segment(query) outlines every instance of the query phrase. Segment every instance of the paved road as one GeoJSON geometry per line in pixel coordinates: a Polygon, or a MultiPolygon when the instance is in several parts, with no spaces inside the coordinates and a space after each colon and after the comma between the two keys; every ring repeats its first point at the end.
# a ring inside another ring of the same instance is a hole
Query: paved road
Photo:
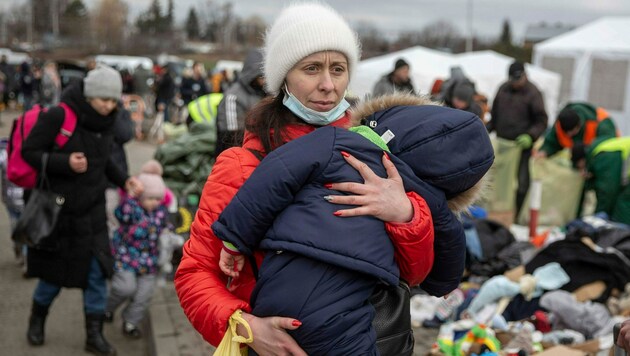
{"type": "MultiPolygon", "coordinates": [[[[26,340],[26,332],[30,310],[32,293],[36,283],[36,279],[23,279],[20,267],[16,264],[12,249],[9,224],[5,209],[1,205],[0,210],[0,355],[29,356],[47,356],[90,355],[83,350],[85,340],[84,321],[82,306],[82,295],[80,289],[63,289],[51,308],[47,321],[45,332],[46,338],[45,345],[38,347],[31,347],[26,340]]],[[[106,337],[118,350],[118,355],[147,356],[147,339],[133,340],[123,337],[119,316],[114,324],[105,324],[104,333],[106,337]]],[[[152,157],[156,146],[140,142],[133,142],[127,146],[132,174],[145,160],[152,157]]],[[[0,137],[8,136],[11,119],[18,114],[14,112],[3,112],[0,121],[0,137]]]]}
{"type": "MultiPolygon", "coordinates": [[[[26,340],[26,332],[30,310],[32,293],[36,283],[35,279],[23,279],[20,267],[16,264],[13,254],[9,231],[8,218],[4,208],[0,206],[0,355],[25,356],[63,356],[90,355],[83,350],[85,339],[81,292],[77,289],[64,289],[51,308],[46,325],[46,341],[43,347],[31,347],[26,340]]],[[[211,355],[214,349],[204,342],[185,317],[175,294],[172,282],[163,287],[157,288],[150,309],[150,318],[143,327],[147,337],[140,340],[131,340],[122,336],[119,314],[113,324],[105,324],[104,335],[117,350],[119,356],[194,356],[211,355]]],[[[133,141],[126,146],[131,174],[137,173],[140,165],[153,156],[155,145],[149,143],[133,141]]],[[[416,345],[414,355],[425,355],[438,333],[434,330],[418,328],[414,330],[416,338],[416,345]]],[[[0,137],[7,136],[10,129],[10,120],[18,114],[3,112],[0,121],[0,137]]]]}

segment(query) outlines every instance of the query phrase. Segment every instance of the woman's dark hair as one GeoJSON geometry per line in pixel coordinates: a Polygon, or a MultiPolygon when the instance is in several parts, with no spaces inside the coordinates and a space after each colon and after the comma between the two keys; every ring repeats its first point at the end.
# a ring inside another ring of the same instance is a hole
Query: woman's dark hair
{"type": "Polygon", "coordinates": [[[290,124],[299,122],[296,118],[282,103],[284,94],[282,91],[274,97],[268,97],[263,99],[249,111],[246,117],[246,129],[258,137],[261,141],[266,154],[283,144],[285,136],[287,138],[286,126],[290,124]]]}

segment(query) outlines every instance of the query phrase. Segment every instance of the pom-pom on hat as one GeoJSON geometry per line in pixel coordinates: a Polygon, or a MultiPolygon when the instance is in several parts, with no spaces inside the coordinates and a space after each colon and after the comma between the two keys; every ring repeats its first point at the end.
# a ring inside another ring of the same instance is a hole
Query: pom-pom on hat
{"type": "Polygon", "coordinates": [[[156,174],[142,173],[137,177],[142,183],[144,187],[144,190],[140,198],[156,198],[163,199],[166,191],[166,187],[162,177],[156,174]]]}
{"type": "Polygon", "coordinates": [[[161,176],[163,175],[163,168],[161,164],[156,160],[155,159],[151,159],[144,163],[141,167],[141,173],[145,173],[154,174],[161,176]]]}
{"type": "Polygon", "coordinates": [[[99,63],[96,68],[88,72],[84,80],[84,96],[87,98],[91,98],[120,99],[122,92],[122,81],[120,73],[111,67],[99,63]]]}
{"type": "Polygon", "coordinates": [[[289,6],[284,9],[266,33],[265,37],[263,70],[266,81],[267,91],[274,96],[278,94],[287,75],[294,65],[304,58],[314,53],[328,50],[342,52],[347,57],[350,77],[357,64],[360,56],[360,46],[357,35],[349,26],[342,16],[329,6],[319,3],[313,2],[311,3],[300,3],[289,6]]]}

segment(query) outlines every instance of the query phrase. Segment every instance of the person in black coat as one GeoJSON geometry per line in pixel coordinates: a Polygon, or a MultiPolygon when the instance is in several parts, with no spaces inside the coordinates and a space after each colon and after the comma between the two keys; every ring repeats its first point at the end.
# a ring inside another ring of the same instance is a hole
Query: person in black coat
{"type": "Polygon", "coordinates": [[[61,102],[68,106],[77,116],[77,125],[66,145],[60,149],[54,147],[54,140],[65,118],[64,109],[60,107],[53,107],[40,117],[23,144],[22,153],[25,160],[39,171],[42,167],[43,158],[48,158],[46,172],[51,190],[64,196],[65,200],[55,231],[36,248],[29,248],[27,259],[29,276],[40,278],[34,292],[27,338],[30,345],[42,345],[44,341],[44,324],[50,306],[62,288],[83,288],[83,296],[87,338],[85,346],[86,351],[101,355],[115,355],[115,350],[102,335],[102,329],[107,292],[106,279],[113,275],[113,262],[107,233],[104,192],[110,180],[120,187],[126,187],[132,195],[142,192],[142,184],[134,177],[130,177],[115,164],[111,155],[111,149],[114,138],[113,130],[117,114],[115,109],[122,92],[122,81],[119,73],[108,66],[99,66],[88,73],[84,80],[69,87],[62,95],[61,102]]]}
{"type": "Polygon", "coordinates": [[[176,90],[176,86],[174,81],[171,75],[167,64],[162,69],[161,74],[157,81],[156,86],[156,95],[155,106],[156,112],[164,111],[164,121],[169,123],[169,111],[168,109],[172,101],[175,96],[176,90]]]}
{"type": "Polygon", "coordinates": [[[206,83],[205,71],[202,63],[196,63],[193,65],[192,72],[192,76],[184,76],[180,88],[180,94],[183,101],[185,105],[198,98],[209,93],[208,87],[206,83]]]}

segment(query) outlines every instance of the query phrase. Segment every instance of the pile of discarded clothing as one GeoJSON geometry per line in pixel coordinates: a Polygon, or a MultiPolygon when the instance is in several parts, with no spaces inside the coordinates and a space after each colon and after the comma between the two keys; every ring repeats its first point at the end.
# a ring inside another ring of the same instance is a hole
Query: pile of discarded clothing
{"type": "Polygon", "coordinates": [[[466,218],[464,222],[467,241],[467,270],[464,283],[445,298],[436,298],[420,293],[412,297],[412,319],[427,328],[440,328],[431,352],[434,355],[531,355],[545,351],[551,355],[570,350],[593,355],[609,350],[613,345],[613,325],[630,316],[630,226],[613,223],[601,217],[591,216],[575,220],[560,228],[547,229],[535,241],[516,226],[510,229],[487,219],[466,218]]]}

